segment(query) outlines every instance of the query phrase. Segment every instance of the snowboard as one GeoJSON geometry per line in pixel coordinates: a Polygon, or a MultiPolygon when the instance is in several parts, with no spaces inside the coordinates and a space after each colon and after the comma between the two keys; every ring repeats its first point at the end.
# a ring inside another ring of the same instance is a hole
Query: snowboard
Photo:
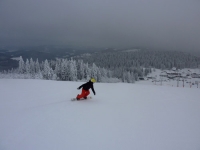
{"type": "Polygon", "coordinates": [[[92,99],[92,97],[90,96],[88,96],[87,99],[82,98],[78,100],[76,98],[72,98],[71,101],[75,101],[86,100],[92,99]]]}

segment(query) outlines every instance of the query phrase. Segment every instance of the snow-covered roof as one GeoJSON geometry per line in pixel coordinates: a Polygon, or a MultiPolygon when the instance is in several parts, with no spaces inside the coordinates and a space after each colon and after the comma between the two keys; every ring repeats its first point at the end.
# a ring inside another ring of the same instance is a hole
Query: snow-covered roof
{"type": "Polygon", "coordinates": [[[175,71],[176,69],[176,67],[174,67],[171,69],[175,71]]]}

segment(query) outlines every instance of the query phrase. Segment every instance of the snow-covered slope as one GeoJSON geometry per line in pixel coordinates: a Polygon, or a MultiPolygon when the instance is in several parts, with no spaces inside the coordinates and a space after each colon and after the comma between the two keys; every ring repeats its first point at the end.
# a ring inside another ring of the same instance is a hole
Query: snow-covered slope
{"type": "Polygon", "coordinates": [[[165,86],[146,85],[142,84],[108,83],[95,83],[95,88],[97,95],[93,96],[92,92],[93,99],[82,101],[70,101],[70,99],[80,93],[77,88],[83,82],[67,82],[55,81],[33,80],[12,80],[0,79],[0,150],[134,150],[200,150],[200,89],[188,88],[181,88],[165,86]]]}

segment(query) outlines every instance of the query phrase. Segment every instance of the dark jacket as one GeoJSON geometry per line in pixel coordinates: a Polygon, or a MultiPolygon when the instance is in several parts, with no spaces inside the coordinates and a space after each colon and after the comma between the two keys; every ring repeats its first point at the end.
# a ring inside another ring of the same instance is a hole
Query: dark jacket
{"type": "Polygon", "coordinates": [[[90,81],[86,83],[81,85],[78,89],[81,89],[82,88],[87,91],[91,88],[95,96],[95,91],[93,86],[93,82],[90,81]]]}

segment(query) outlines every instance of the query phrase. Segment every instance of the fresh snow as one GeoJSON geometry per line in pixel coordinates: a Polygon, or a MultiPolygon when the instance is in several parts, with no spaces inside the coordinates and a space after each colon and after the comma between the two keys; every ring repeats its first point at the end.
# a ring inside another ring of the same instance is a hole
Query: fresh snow
{"type": "Polygon", "coordinates": [[[84,82],[53,81],[39,80],[0,79],[0,150],[134,150],[200,150],[200,89],[196,88],[186,88],[167,86],[162,86],[150,84],[141,84],[137,83],[133,84],[121,83],[95,83],[94,85],[97,95],[93,95],[91,90],[92,100],[73,101],[69,100],[74,97],[82,91],[76,89],[84,82]]]}

